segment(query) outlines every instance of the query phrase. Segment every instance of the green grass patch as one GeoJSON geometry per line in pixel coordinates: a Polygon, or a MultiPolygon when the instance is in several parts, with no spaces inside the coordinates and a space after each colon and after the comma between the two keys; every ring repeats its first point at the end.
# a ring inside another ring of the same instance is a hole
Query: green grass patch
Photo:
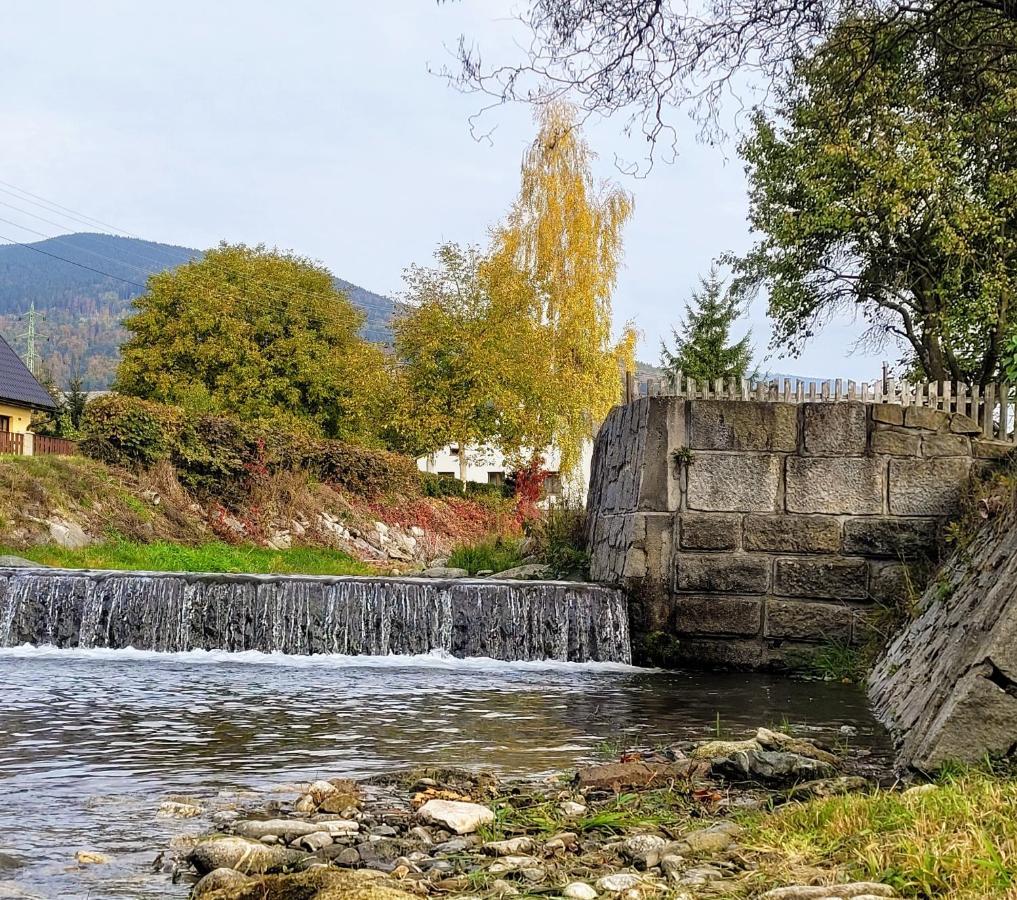
{"type": "Polygon", "coordinates": [[[453,550],[449,557],[449,566],[466,570],[472,575],[480,571],[490,570],[496,573],[522,564],[521,540],[501,537],[471,545],[460,545],[453,550]]]}
{"type": "Polygon", "coordinates": [[[69,568],[228,573],[331,575],[364,575],[374,573],[369,566],[340,551],[317,548],[297,548],[277,550],[248,545],[232,545],[219,542],[212,542],[191,546],[162,541],[142,543],[121,539],[111,540],[75,550],[49,545],[41,545],[23,550],[0,547],[0,553],[16,555],[50,566],[69,568]]]}
{"type": "Polygon", "coordinates": [[[770,814],[757,814],[744,821],[750,832],[739,842],[763,854],[758,875],[766,886],[793,882],[814,867],[835,869],[847,879],[886,882],[906,898],[950,898],[958,900],[1017,897],[1017,780],[1011,772],[994,773],[987,769],[961,770],[941,776],[933,788],[911,792],[881,790],[787,805],[770,814]]]}

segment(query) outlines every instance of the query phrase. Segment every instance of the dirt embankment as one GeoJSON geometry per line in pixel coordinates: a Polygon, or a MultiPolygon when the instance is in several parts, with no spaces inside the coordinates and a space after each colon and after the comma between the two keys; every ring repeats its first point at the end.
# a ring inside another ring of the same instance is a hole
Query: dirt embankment
{"type": "Polygon", "coordinates": [[[80,457],[0,457],[0,544],[14,551],[45,543],[74,548],[115,538],[141,542],[166,541],[189,545],[215,541],[263,546],[281,550],[297,546],[335,548],[386,571],[414,569],[446,554],[454,545],[513,530],[513,508],[506,500],[383,496],[371,498],[349,495],[297,473],[282,473],[267,480],[241,509],[228,509],[213,498],[196,497],[183,488],[168,463],[139,474],[80,457]]]}

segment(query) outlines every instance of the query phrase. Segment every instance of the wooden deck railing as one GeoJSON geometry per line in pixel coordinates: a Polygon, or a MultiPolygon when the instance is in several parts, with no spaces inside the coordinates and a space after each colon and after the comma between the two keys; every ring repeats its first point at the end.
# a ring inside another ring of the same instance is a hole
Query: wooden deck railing
{"type": "Polygon", "coordinates": [[[982,386],[951,382],[934,382],[914,383],[893,379],[863,382],[841,379],[823,381],[783,378],[754,380],[729,378],[708,382],[698,381],[680,374],[675,378],[636,379],[630,372],[625,377],[625,397],[627,402],[645,396],[671,396],[693,399],[781,401],[798,403],[824,401],[856,401],[924,407],[965,414],[978,423],[985,437],[1017,445],[1017,386],[1002,382],[982,386]]]}

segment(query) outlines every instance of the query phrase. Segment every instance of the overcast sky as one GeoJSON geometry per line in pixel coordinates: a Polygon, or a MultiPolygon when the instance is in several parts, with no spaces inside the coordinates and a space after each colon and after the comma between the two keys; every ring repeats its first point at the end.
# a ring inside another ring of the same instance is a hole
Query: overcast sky
{"type": "MultiPolygon", "coordinates": [[[[0,179],[148,239],[205,248],[222,239],[274,245],[321,260],[337,275],[379,293],[396,294],[406,265],[427,262],[436,243],[445,240],[485,243],[488,229],[506,212],[517,190],[520,159],[535,130],[528,109],[502,107],[484,117],[482,130],[494,129],[491,144],[471,136],[469,117],[484,104],[478,97],[460,95],[427,70],[453,61],[448,50],[465,31],[493,53],[511,48],[510,0],[466,0],[438,5],[432,0],[317,0],[144,3],[103,0],[12,0],[6,4],[0,38],[0,179]]],[[[635,195],[635,214],[625,234],[625,264],[614,300],[616,323],[632,318],[645,335],[639,357],[656,363],[660,339],[682,312],[684,299],[716,255],[749,247],[744,176],[734,149],[701,147],[693,139],[693,127],[679,118],[681,157],[639,181],[619,173],[615,155],[631,160],[645,151],[640,138],[625,139],[621,120],[592,123],[587,136],[600,155],[598,176],[615,178],[635,195]]],[[[875,378],[881,357],[895,358],[893,347],[874,357],[850,353],[859,329],[847,320],[827,329],[799,360],[768,359],[765,369],[817,376],[875,378]]],[[[749,315],[758,357],[765,355],[768,330],[762,302],[749,315]]],[[[4,209],[3,216],[51,234],[59,230],[4,209]]],[[[26,242],[39,237],[6,224],[0,232],[26,242]]]]}

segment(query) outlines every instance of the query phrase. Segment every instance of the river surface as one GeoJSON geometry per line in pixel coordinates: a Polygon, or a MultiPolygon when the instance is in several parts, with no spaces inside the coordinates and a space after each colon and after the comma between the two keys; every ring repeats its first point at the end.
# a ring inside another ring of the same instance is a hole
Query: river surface
{"type": "MultiPolygon", "coordinates": [[[[835,741],[843,724],[858,728],[858,742],[885,747],[859,688],[839,684],[794,682],[757,674],[662,672],[605,664],[506,663],[433,657],[291,657],[211,652],[164,654],[130,651],[67,651],[27,648],[0,650],[0,898],[186,898],[190,886],[173,882],[155,859],[181,836],[208,828],[207,821],[159,818],[160,801],[180,796],[198,799],[209,810],[230,804],[245,792],[271,792],[283,783],[341,776],[355,777],[412,765],[434,764],[488,767],[510,775],[563,769],[629,743],[648,746],[723,732],[739,735],[760,725],[799,724],[835,741]],[[74,855],[80,849],[108,855],[107,865],[77,866],[74,855]]],[[[294,789],[274,796],[293,800],[294,789]]]]}

